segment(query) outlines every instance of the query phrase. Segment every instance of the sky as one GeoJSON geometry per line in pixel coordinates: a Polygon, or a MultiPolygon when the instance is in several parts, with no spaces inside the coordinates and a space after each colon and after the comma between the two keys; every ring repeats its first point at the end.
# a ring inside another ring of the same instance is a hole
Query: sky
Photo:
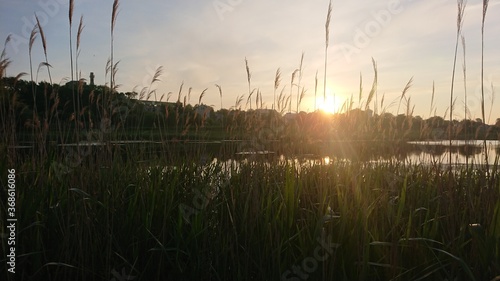
{"type": "MultiPolygon", "coordinates": [[[[414,110],[413,114],[426,118],[436,115],[444,117],[450,105],[453,67],[457,30],[457,2],[453,0],[371,0],[333,1],[327,54],[326,97],[324,101],[325,27],[329,0],[273,0],[218,0],[198,1],[121,0],[114,35],[114,60],[119,62],[116,83],[120,85],[119,91],[127,92],[148,87],[156,69],[162,66],[163,72],[159,82],[152,85],[151,90],[156,90],[156,99],[176,101],[180,86],[184,83],[181,101],[191,87],[190,104],[198,103],[200,94],[207,89],[201,102],[217,109],[234,107],[238,98],[243,96],[242,109],[255,107],[255,92],[250,105],[246,103],[249,93],[245,62],[246,58],[251,74],[250,89],[260,90],[264,108],[273,108],[275,73],[280,68],[281,80],[277,93],[292,94],[292,111],[296,111],[296,102],[299,83],[299,71],[291,88],[292,73],[300,67],[302,53],[303,57],[300,87],[306,92],[298,110],[310,112],[318,108],[337,111],[349,98],[353,97],[353,106],[364,108],[374,77],[372,59],[376,61],[378,77],[377,95],[370,105],[370,109],[395,114],[406,111],[406,104],[399,105],[403,90],[411,78],[413,83],[405,96],[414,110]],[[359,101],[360,78],[364,87],[359,101]],[[223,93],[221,99],[216,85],[220,85],[223,93]],[[315,90],[316,72],[319,86],[315,90]],[[434,84],[434,104],[431,105],[434,84]]],[[[34,14],[38,15],[46,37],[48,58],[54,83],[59,83],[71,77],[68,8],[69,0],[0,0],[0,41],[11,35],[11,40],[5,47],[6,55],[12,62],[6,74],[11,76],[30,71],[28,45],[29,35],[34,26],[34,14]]],[[[463,45],[459,44],[453,95],[455,99],[454,119],[464,119],[465,92],[470,113],[467,118],[481,118],[481,34],[482,0],[469,0],[466,6],[462,34],[465,40],[465,61],[463,45]],[[462,70],[465,62],[466,80],[462,70]]],[[[105,67],[111,52],[110,22],[113,0],[75,0],[72,30],[74,54],[78,24],[82,14],[84,25],[77,68],[86,79],[94,71],[96,84],[106,84],[105,67]]],[[[495,97],[500,85],[500,0],[491,0],[486,14],[484,48],[484,80],[487,123],[494,123],[500,116],[500,102],[495,97]]],[[[49,80],[47,71],[44,67],[37,72],[38,64],[45,61],[41,40],[39,35],[33,45],[32,56],[35,75],[39,81],[49,80]]]]}

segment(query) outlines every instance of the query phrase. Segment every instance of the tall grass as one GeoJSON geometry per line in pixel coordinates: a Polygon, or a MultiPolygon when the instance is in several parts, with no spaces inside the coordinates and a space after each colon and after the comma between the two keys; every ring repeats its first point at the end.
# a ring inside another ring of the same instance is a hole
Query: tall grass
{"type": "Polygon", "coordinates": [[[114,62],[114,35],[117,17],[118,14],[119,2],[118,0],[114,0],[112,8],[111,25],[111,40],[110,61],[110,87],[111,91],[115,91],[115,82],[116,66],[114,62]]]}
{"type": "MultiPolygon", "coordinates": [[[[463,130],[465,131],[465,137],[466,144],[469,138],[468,133],[468,125],[467,120],[469,120],[467,116],[468,116],[468,109],[467,105],[468,101],[467,92],[467,82],[466,61],[466,47],[465,38],[462,34],[461,38],[463,54],[463,63],[462,67],[463,71],[464,87],[464,126],[463,130]]],[[[466,168],[469,164],[469,157],[467,154],[466,159],[466,168]]]]}
{"type": "Polygon", "coordinates": [[[294,82],[297,75],[298,72],[299,74],[299,69],[295,69],[292,73],[290,83],[290,92],[288,97],[287,98],[288,109],[288,113],[291,113],[292,112],[292,108],[293,92],[293,86],[295,85],[294,82]]]}
{"type": "Polygon", "coordinates": [[[83,14],[80,18],[80,19],[78,27],[76,40],[77,40],[76,44],[75,65],[75,70],[76,78],[78,82],[77,95],[76,103],[77,105],[76,109],[77,131],[79,135],[80,129],[81,127],[85,127],[84,121],[83,123],[81,119],[82,114],[81,103],[81,97],[83,93],[83,78],[82,78],[80,73],[79,72],[78,63],[78,59],[80,54],[81,48],[80,50],[81,38],[84,27],[83,24],[83,14]]]}
{"type": "Polygon", "coordinates": [[[19,237],[19,268],[35,280],[50,279],[111,280],[113,269],[120,272],[124,268],[139,280],[191,279],[230,280],[279,279],[282,272],[313,254],[319,236],[341,246],[311,274],[311,279],[412,280],[423,278],[438,280],[467,276],[467,280],[488,280],[500,273],[498,252],[500,247],[492,215],[498,206],[499,181],[487,182],[478,174],[464,170],[458,171],[454,181],[448,181],[439,167],[419,165],[407,165],[396,162],[385,164],[334,162],[329,165],[299,165],[287,161],[270,164],[242,162],[228,166],[220,162],[203,166],[186,163],[173,167],[161,160],[151,167],[126,162],[105,168],[91,164],[98,159],[91,158],[83,167],[59,179],[50,171],[49,176],[35,186],[30,185],[35,174],[20,174],[19,185],[32,186],[17,199],[23,207],[19,219],[25,229],[19,237]],[[227,171],[232,175],[225,185],[227,171]],[[63,237],[58,242],[50,237],[63,237]],[[454,192],[452,201],[449,191],[454,192]]]}
{"type": "Polygon", "coordinates": [[[330,0],[325,24],[325,55],[324,76],[323,91],[324,97],[324,101],[326,101],[326,79],[327,75],[328,55],[329,40],[330,34],[330,25],[332,9],[332,5],[331,0],[330,0]]]}
{"type": "MultiPolygon", "coordinates": [[[[453,66],[451,82],[450,99],[449,114],[450,126],[448,134],[449,134],[449,142],[450,148],[452,144],[453,132],[453,128],[451,125],[453,121],[454,103],[454,84],[455,76],[456,64],[458,53],[458,49],[463,23],[466,4],[463,0],[457,0],[457,26],[456,37],[453,66]]],[[[449,163],[452,164],[452,156],[450,152],[449,157],[449,163]]],[[[485,122],[484,120],[483,118],[483,122],[485,122]]],[[[450,168],[451,170],[451,165],[450,168]]]]}
{"type": "Polygon", "coordinates": [[[74,116],[72,116],[75,124],[75,130],[78,150],[80,149],[79,147],[80,133],[79,114],[76,103],[78,99],[77,96],[77,88],[75,91],[75,73],[74,64],[73,47],[72,28],[74,8],[74,0],[70,0],[69,5],[68,15],[69,23],[69,41],[70,63],[70,71],[72,95],[72,99],[74,116]]]}
{"type": "MultiPolygon", "coordinates": [[[[36,26],[34,26],[30,34],[29,44],[28,48],[29,48],[30,73],[30,78],[32,85],[32,92],[34,104],[32,116],[31,126],[32,130],[32,134],[34,137],[36,132],[37,126],[36,126],[38,119],[38,113],[36,100],[36,96],[34,78],[33,73],[32,52],[33,46],[36,39],[36,38],[38,31],[36,26]]],[[[33,158],[35,158],[35,150],[33,150],[33,158]]]]}
{"type": "MultiPolygon", "coordinates": [[[[484,31],[486,15],[488,7],[489,1],[490,0],[483,0],[482,5],[482,14],[481,37],[481,111],[483,122],[484,123],[486,123],[485,114],[485,109],[484,86],[484,31]]],[[[483,145],[485,149],[485,161],[487,171],[489,168],[487,147],[486,138],[483,143],[483,145]]]]}
{"type": "Polygon", "coordinates": [[[299,78],[298,76],[297,90],[296,109],[296,113],[299,113],[299,110],[302,99],[303,98],[305,93],[305,89],[301,89],[301,84],[303,72],[303,68],[304,52],[303,52],[301,56],[300,64],[298,70],[299,78]]]}

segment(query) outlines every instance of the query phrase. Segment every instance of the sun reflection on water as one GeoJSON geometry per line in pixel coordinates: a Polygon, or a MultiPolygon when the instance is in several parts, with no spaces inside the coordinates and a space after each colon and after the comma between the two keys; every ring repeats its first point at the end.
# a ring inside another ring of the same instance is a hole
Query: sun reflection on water
{"type": "Polygon", "coordinates": [[[323,158],[322,164],[327,165],[329,165],[331,160],[330,161],[330,157],[328,156],[327,156],[323,158]]]}

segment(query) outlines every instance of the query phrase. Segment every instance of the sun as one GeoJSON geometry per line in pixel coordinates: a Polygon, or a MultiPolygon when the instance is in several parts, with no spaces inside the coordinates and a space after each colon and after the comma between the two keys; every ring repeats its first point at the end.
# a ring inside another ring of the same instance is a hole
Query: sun
{"type": "Polygon", "coordinates": [[[325,97],[317,97],[316,101],[318,109],[326,113],[334,114],[339,112],[341,105],[340,101],[338,96],[335,96],[329,93],[328,89],[327,92],[326,99],[323,98],[325,97]]]}

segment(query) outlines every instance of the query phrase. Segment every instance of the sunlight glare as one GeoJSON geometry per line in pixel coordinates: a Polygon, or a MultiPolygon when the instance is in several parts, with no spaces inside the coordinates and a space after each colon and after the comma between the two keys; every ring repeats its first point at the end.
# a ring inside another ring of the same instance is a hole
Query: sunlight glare
{"type": "Polygon", "coordinates": [[[323,112],[332,114],[337,113],[339,113],[339,111],[342,105],[337,94],[337,96],[334,96],[328,88],[327,91],[326,99],[325,101],[323,97],[317,97],[316,102],[319,110],[323,111],[323,112]]]}

